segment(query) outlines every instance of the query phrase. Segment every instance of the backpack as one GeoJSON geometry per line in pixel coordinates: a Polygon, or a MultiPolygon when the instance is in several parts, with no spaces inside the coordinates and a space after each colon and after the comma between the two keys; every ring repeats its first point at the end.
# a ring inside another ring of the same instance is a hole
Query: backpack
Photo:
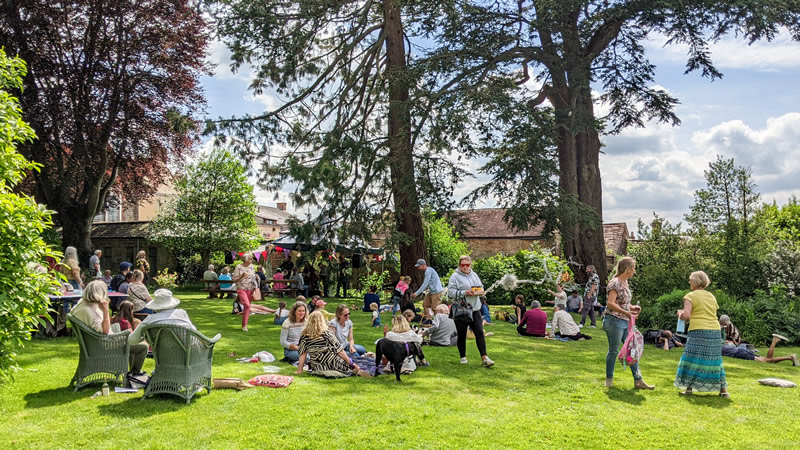
{"type": "Polygon", "coordinates": [[[628,328],[628,335],[617,357],[623,366],[622,367],[636,363],[641,359],[644,347],[644,339],[642,335],[635,326],[635,320],[636,316],[632,316],[628,328]]]}
{"type": "Polygon", "coordinates": [[[494,319],[501,321],[508,321],[509,313],[510,312],[504,311],[496,311],[494,315],[494,319]]]}

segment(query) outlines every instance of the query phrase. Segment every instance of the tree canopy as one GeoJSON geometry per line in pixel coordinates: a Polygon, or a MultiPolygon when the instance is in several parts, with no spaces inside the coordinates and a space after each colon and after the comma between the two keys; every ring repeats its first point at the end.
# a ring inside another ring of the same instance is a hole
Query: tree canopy
{"type": "Polygon", "coordinates": [[[161,207],[159,214],[149,227],[151,239],[159,243],[176,255],[192,255],[199,252],[203,261],[203,266],[207,265],[211,253],[215,251],[231,250],[235,251],[252,249],[258,245],[260,237],[255,220],[256,204],[252,186],[247,179],[245,167],[227,150],[215,149],[195,163],[186,167],[185,172],[175,180],[176,198],[161,207]]]}
{"type": "Polygon", "coordinates": [[[0,39],[9,51],[19,54],[29,65],[20,99],[26,119],[36,132],[37,138],[21,146],[20,151],[29,159],[42,165],[43,170],[32,174],[32,190],[38,199],[57,212],[56,218],[63,228],[63,244],[76,246],[85,258],[91,251],[90,233],[92,220],[109,202],[109,191],[133,203],[153,195],[168,174],[168,164],[182,162],[195,143],[194,117],[205,105],[198,78],[208,70],[204,59],[207,42],[206,24],[193,0],[104,1],[72,0],[58,3],[45,0],[9,0],[0,4],[0,39]]]}

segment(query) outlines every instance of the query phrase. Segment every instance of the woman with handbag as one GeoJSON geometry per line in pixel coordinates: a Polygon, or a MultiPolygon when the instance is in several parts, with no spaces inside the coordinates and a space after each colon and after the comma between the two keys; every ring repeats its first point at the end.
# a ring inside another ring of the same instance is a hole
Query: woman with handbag
{"type": "MultiPolygon", "coordinates": [[[[635,260],[630,257],[625,257],[618,260],[616,275],[608,284],[607,289],[608,295],[606,316],[603,322],[603,328],[607,335],[608,341],[608,352],[606,358],[606,376],[605,387],[612,387],[615,365],[620,347],[625,341],[629,333],[630,323],[634,313],[638,314],[642,310],[639,306],[631,305],[632,294],[628,286],[628,281],[635,273],[635,260]]],[[[640,372],[638,362],[634,362],[630,366],[636,389],[654,389],[654,386],[646,384],[643,380],[640,372]]]]}
{"type": "Polygon", "coordinates": [[[457,344],[462,364],[467,364],[466,352],[467,328],[472,328],[476,339],[476,343],[482,359],[482,364],[487,367],[493,366],[494,362],[487,356],[483,325],[483,318],[481,312],[480,296],[483,292],[483,285],[479,277],[471,268],[472,261],[470,257],[465,255],[460,257],[458,269],[451,275],[448,285],[448,296],[454,300],[451,309],[451,315],[455,322],[458,335],[457,344]]]}

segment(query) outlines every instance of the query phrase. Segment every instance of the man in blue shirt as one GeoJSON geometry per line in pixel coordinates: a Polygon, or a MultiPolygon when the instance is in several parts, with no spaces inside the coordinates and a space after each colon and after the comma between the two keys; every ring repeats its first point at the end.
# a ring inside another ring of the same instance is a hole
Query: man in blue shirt
{"type": "Polygon", "coordinates": [[[425,318],[430,319],[434,316],[435,309],[440,304],[442,295],[444,291],[440,278],[436,271],[427,265],[425,259],[419,259],[415,265],[418,270],[424,271],[424,279],[422,284],[417,291],[411,294],[412,298],[415,298],[421,294],[428,288],[428,292],[423,301],[423,314],[425,318]]]}

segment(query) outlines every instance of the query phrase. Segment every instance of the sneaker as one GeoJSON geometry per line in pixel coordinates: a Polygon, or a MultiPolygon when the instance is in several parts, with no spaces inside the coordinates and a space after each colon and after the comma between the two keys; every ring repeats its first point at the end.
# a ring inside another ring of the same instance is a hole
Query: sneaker
{"type": "Polygon", "coordinates": [[[789,339],[781,335],[777,334],[772,334],[772,337],[780,339],[784,341],[789,342],[789,339]]]}
{"type": "Polygon", "coordinates": [[[247,327],[242,327],[242,331],[244,332],[248,332],[249,331],[247,327]]]}
{"type": "Polygon", "coordinates": [[[596,328],[596,326],[595,325],[591,325],[590,328],[596,328]]]}
{"type": "Polygon", "coordinates": [[[793,366],[799,366],[800,364],[800,363],[798,360],[798,356],[795,354],[791,355],[793,366]]]}
{"type": "Polygon", "coordinates": [[[605,387],[610,388],[613,386],[613,379],[611,378],[607,378],[605,381],[605,387]]]}
{"type": "Polygon", "coordinates": [[[583,328],[584,324],[583,325],[582,323],[578,325],[579,328],[583,328]]]}
{"type": "Polygon", "coordinates": [[[483,358],[482,362],[483,366],[487,367],[491,367],[495,364],[494,363],[488,356],[484,358],[483,358]]]}
{"type": "Polygon", "coordinates": [[[466,357],[462,357],[460,360],[460,363],[463,364],[467,364],[468,362],[468,361],[466,357]]]}

